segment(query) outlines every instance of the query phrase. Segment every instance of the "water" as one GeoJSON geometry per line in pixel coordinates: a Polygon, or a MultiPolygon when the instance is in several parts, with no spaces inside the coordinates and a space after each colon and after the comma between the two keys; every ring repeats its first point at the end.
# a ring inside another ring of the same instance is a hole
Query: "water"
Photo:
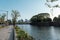
{"type": "Polygon", "coordinates": [[[60,40],[60,27],[56,27],[52,26],[48,27],[40,27],[34,26],[27,24],[20,24],[22,25],[18,25],[18,26],[30,35],[34,37],[35,39],[36,40],[60,40]]]}

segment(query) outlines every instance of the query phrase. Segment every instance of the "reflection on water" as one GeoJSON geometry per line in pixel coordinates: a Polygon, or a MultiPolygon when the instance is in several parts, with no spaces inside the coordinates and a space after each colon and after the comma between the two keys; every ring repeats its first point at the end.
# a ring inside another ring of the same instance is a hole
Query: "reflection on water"
{"type": "Polygon", "coordinates": [[[51,35],[52,39],[56,40],[54,39],[56,39],[56,35],[53,25],[50,30],[51,35]]]}
{"type": "Polygon", "coordinates": [[[32,36],[37,40],[60,40],[60,27],[52,27],[54,26],[48,27],[40,27],[34,26],[27,24],[22,24],[17,26],[19,26],[19,27],[25,31],[30,35],[32,36]]]}

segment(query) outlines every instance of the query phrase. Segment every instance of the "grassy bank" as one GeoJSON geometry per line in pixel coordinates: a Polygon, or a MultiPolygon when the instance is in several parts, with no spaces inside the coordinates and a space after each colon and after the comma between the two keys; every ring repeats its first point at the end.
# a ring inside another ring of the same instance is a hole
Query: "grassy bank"
{"type": "Polygon", "coordinates": [[[24,31],[18,27],[16,26],[15,28],[17,36],[17,39],[20,40],[33,40],[33,37],[29,35],[24,31]]]}
{"type": "Polygon", "coordinates": [[[0,26],[0,29],[5,27],[7,26],[0,26]]]}

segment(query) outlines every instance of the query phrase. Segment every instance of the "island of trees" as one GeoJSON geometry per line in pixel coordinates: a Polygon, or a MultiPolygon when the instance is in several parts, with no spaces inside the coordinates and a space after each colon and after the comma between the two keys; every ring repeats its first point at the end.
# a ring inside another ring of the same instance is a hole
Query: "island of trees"
{"type": "Polygon", "coordinates": [[[30,19],[31,23],[30,22],[31,25],[44,26],[60,26],[60,15],[57,16],[59,17],[55,17],[52,19],[50,18],[50,14],[48,13],[42,13],[35,15],[30,19]]]}

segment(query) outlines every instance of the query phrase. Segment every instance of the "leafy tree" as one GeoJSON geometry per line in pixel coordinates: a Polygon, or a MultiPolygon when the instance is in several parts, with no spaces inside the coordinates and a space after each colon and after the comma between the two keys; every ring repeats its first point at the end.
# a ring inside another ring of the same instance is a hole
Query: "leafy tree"
{"type": "Polygon", "coordinates": [[[60,15],[58,15],[58,22],[60,22],[60,15]]]}
{"type": "Polygon", "coordinates": [[[12,24],[12,21],[11,20],[7,20],[8,23],[11,24],[12,24]]]}
{"type": "Polygon", "coordinates": [[[51,18],[45,18],[44,17],[43,22],[52,22],[51,18]]]}
{"type": "Polygon", "coordinates": [[[60,18],[60,15],[58,15],[58,18],[60,18]]]}
{"type": "Polygon", "coordinates": [[[21,18],[20,22],[24,22],[23,18],[22,20],[21,18]]]}
{"type": "Polygon", "coordinates": [[[60,7],[57,3],[57,5],[53,5],[52,7],[51,3],[52,5],[54,1],[55,2],[59,0],[46,0],[45,6],[46,4],[50,9],[51,7],[51,14],[53,18],[53,8],[57,7],[60,8],[60,7]],[[49,4],[50,2],[51,4],[49,4]]]}
{"type": "Polygon", "coordinates": [[[45,0],[48,2],[52,2],[57,1],[59,0],[45,0]]]}
{"type": "Polygon", "coordinates": [[[25,18],[25,22],[28,22],[27,18],[26,20],[25,18]]]}
{"type": "Polygon", "coordinates": [[[57,22],[58,20],[58,18],[56,17],[54,17],[53,22],[57,22]]]}
{"type": "Polygon", "coordinates": [[[6,15],[4,12],[1,17],[1,22],[4,23],[6,15]]]}
{"type": "Polygon", "coordinates": [[[35,15],[31,18],[31,22],[34,22],[32,23],[37,22],[43,22],[44,17],[45,18],[49,18],[51,16],[47,13],[41,13],[37,15],[35,15]]]}
{"type": "Polygon", "coordinates": [[[20,24],[21,20],[18,20],[18,24],[20,24]]]}
{"type": "Polygon", "coordinates": [[[41,17],[42,19],[45,18],[49,18],[51,16],[47,13],[41,13],[37,15],[39,16],[37,17],[41,17]]]}
{"type": "Polygon", "coordinates": [[[20,16],[18,11],[16,10],[12,10],[12,14],[11,12],[13,24],[15,26],[17,18],[20,16]]]}
{"type": "Polygon", "coordinates": [[[33,22],[31,23],[37,22],[37,15],[36,15],[32,17],[30,21],[33,22]]]}
{"type": "Polygon", "coordinates": [[[60,21],[60,15],[57,16],[59,17],[54,17],[53,22],[55,22],[59,23],[60,21]]]}

